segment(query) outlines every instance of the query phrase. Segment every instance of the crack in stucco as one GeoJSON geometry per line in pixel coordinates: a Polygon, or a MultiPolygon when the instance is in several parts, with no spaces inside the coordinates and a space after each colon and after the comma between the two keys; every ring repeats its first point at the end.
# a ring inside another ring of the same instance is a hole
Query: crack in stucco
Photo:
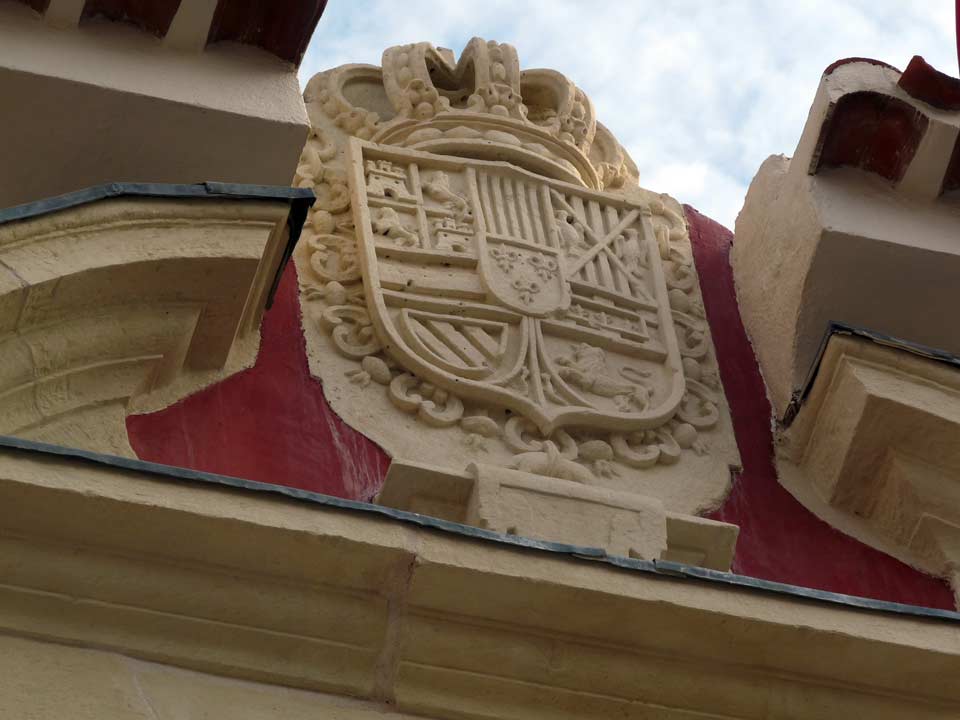
{"type": "Polygon", "coordinates": [[[375,667],[371,697],[392,706],[396,705],[394,686],[397,673],[400,664],[407,599],[417,561],[417,554],[408,554],[392,570],[387,585],[390,589],[387,598],[387,622],[383,640],[383,645],[375,667]]]}
{"type": "Polygon", "coordinates": [[[133,661],[127,659],[126,663],[132,679],[132,683],[144,705],[149,710],[150,716],[154,720],[161,720],[160,716],[151,702],[148,695],[144,690],[140,682],[139,674],[133,665],[133,661]]]}

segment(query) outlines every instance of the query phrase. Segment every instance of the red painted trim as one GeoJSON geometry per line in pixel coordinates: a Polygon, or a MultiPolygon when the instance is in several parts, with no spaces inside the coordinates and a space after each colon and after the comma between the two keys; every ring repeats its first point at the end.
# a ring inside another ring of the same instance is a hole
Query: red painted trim
{"type": "Polygon", "coordinates": [[[823,168],[848,166],[858,168],[895,182],[902,178],[913,157],[929,122],[926,116],[904,101],[885,94],[869,91],[850,93],[840,97],[821,130],[820,150],[816,166],[817,173],[823,168]]]}
{"type": "Polygon", "coordinates": [[[729,257],[733,236],[729,231],[687,205],[686,214],[705,305],[714,341],[721,376],[730,407],[743,467],[725,504],[710,517],[741,526],[732,571],[755,577],[841,593],[945,609],[954,609],[954,596],[945,582],[924,574],[837,531],[813,515],[778,483],[773,455],[772,413],[758,365],[740,318],[729,257]]]}
{"type": "Polygon", "coordinates": [[[320,383],[310,376],[301,326],[295,270],[291,262],[284,273],[272,308],[266,313],[262,327],[261,350],[255,366],[191,396],[173,406],[156,413],[128,417],[127,426],[131,444],[141,459],[306,489],[352,499],[370,500],[381,486],[390,460],[374,443],[345,424],[326,403],[320,383]]]}
{"type": "Polygon", "coordinates": [[[23,4],[27,5],[35,11],[41,14],[45,13],[48,8],[50,0],[18,0],[23,4]]]}
{"type": "Polygon", "coordinates": [[[920,56],[914,56],[898,81],[898,85],[914,98],[927,103],[937,108],[950,111],[960,110],[960,79],[955,78],[938,71],[930,65],[920,56]]]}
{"type": "Polygon", "coordinates": [[[294,65],[299,65],[316,25],[324,11],[328,0],[219,0],[211,24],[207,40],[208,44],[224,41],[235,41],[259,47],[294,65]]]}
{"type": "Polygon", "coordinates": [[[892,65],[883,61],[871,58],[861,57],[850,57],[837,60],[832,63],[824,70],[823,75],[827,76],[833,73],[838,68],[848,64],[860,63],[864,63],[891,69],[899,73],[899,69],[892,65]]]}

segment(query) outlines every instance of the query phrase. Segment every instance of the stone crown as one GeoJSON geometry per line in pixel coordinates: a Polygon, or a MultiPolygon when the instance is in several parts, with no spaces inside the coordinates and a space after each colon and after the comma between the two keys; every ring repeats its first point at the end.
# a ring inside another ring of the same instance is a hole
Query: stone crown
{"type": "Polygon", "coordinates": [[[487,159],[506,159],[541,174],[596,189],[621,187],[629,180],[637,182],[636,167],[609,131],[596,121],[594,106],[584,92],[561,73],[546,68],[521,71],[516,49],[509,45],[473,37],[456,63],[452,51],[423,42],[392,47],[383,52],[382,67],[366,65],[345,65],[311,79],[304,97],[309,106],[315,103],[344,130],[363,139],[446,154],[487,159]]]}

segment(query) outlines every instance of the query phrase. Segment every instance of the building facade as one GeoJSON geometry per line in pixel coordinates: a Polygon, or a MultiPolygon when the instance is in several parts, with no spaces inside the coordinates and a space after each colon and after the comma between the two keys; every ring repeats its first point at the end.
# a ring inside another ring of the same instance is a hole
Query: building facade
{"type": "Polygon", "coordinates": [[[0,3],[0,79],[5,91],[5,171],[0,187],[0,543],[0,716],[15,718],[578,718],[957,718],[960,618],[956,611],[960,513],[960,349],[949,318],[955,299],[960,83],[915,58],[903,72],[878,61],[851,58],[827,67],[793,158],[770,157],[753,181],[734,233],[676,200],[643,187],[635,165],[574,80],[552,69],[525,69],[517,48],[475,37],[458,54],[425,41],[385,49],[381,65],[346,65],[314,75],[301,93],[295,71],[324,3],[52,1],[0,3]]]}

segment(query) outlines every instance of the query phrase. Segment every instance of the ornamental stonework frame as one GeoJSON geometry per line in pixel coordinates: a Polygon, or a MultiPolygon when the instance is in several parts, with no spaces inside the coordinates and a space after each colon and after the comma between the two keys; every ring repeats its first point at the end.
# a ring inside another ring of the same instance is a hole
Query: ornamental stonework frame
{"type": "Polygon", "coordinates": [[[482,91],[485,68],[497,76],[497,58],[516,52],[508,46],[474,40],[465,52],[473,71],[426,43],[386,50],[383,67],[348,65],[313,77],[304,93],[313,129],[298,170],[297,185],[313,188],[318,196],[296,254],[309,363],[333,409],[350,425],[378,443],[397,461],[423,463],[459,473],[476,464],[521,470],[563,485],[573,483],[655,500],[670,513],[696,515],[721,504],[739,460],[700,293],[682,209],[673,199],[639,188],[634,164],[609,132],[596,122],[587,96],[556,72],[536,70],[490,82],[500,90],[482,91]],[[418,63],[445,68],[443,87],[429,87],[418,63]],[[550,109],[537,105],[545,96],[557,100],[550,109]],[[553,94],[537,92],[537,84],[554,88],[553,94]]]}

